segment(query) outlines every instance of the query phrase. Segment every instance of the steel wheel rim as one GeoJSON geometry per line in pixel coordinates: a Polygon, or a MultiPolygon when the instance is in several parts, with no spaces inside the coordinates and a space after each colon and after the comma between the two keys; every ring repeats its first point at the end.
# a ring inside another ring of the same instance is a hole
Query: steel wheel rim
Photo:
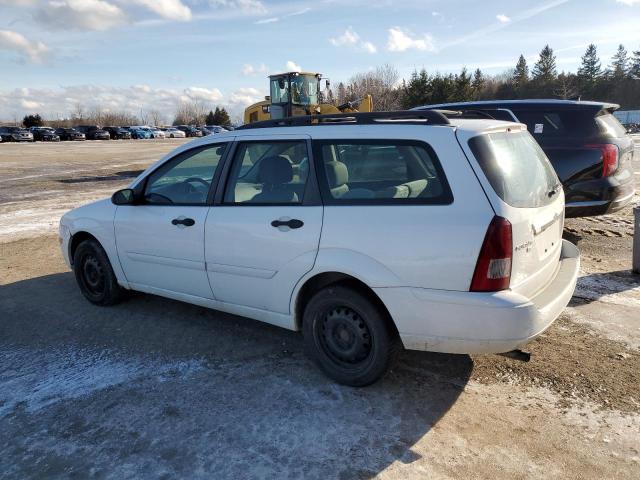
{"type": "Polygon", "coordinates": [[[88,255],[84,257],[82,264],[82,277],[83,283],[87,291],[92,295],[97,296],[104,293],[105,285],[105,278],[102,266],[98,260],[94,255],[88,255]]]}
{"type": "Polygon", "coordinates": [[[329,309],[323,314],[318,323],[317,337],[324,353],[335,363],[343,367],[351,368],[360,366],[370,358],[372,350],[372,334],[362,316],[352,308],[344,306],[338,306],[329,309]]]}

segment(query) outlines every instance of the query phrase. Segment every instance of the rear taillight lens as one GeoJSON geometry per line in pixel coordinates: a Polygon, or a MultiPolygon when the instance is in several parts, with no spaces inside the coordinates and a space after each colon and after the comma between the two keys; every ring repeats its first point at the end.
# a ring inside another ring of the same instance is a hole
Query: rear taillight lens
{"type": "Polygon", "coordinates": [[[495,216],[492,220],[487,230],[477,262],[470,288],[471,292],[489,292],[503,290],[509,288],[512,264],[512,225],[508,220],[502,217],[495,216]]]}
{"type": "Polygon", "coordinates": [[[585,147],[600,150],[603,160],[602,177],[606,177],[610,176],[615,173],[618,167],[619,163],[619,150],[617,146],[613,144],[589,144],[585,147]]]}

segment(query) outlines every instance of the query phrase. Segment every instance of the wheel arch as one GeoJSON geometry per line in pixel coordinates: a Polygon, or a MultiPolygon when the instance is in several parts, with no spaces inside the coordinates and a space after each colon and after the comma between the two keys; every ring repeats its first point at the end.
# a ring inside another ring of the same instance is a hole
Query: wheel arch
{"type": "Polygon", "coordinates": [[[301,287],[297,291],[294,304],[294,330],[302,330],[304,310],[310,299],[318,292],[326,287],[339,285],[348,287],[357,291],[366,297],[371,301],[383,312],[391,328],[398,334],[398,330],[388,309],[382,300],[371,287],[361,280],[351,275],[337,271],[325,271],[327,272],[318,273],[305,280],[301,287]]]}
{"type": "Polygon", "coordinates": [[[94,240],[102,246],[101,242],[92,234],[84,230],[80,230],[72,235],[69,244],[69,261],[73,266],[73,261],[75,252],[77,248],[83,241],[88,240],[94,240]]]}

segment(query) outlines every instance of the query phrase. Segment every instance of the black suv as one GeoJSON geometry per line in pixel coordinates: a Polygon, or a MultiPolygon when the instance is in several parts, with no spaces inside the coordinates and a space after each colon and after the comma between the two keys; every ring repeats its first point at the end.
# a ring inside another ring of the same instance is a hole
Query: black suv
{"type": "Polygon", "coordinates": [[[60,141],[60,137],[56,134],[54,129],[50,127],[33,127],[29,129],[33,135],[35,141],[50,141],[55,142],[60,141]]]}
{"type": "Polygon", "coordinates": [[[130,131],[125,129],[121,127],[112,126],[104,127],[104,128],[110,135],[110,139],[127,139],[127,140],[132,138],[130,131]]]}
{"type": "Polygon", "coordinates": [[[109,132],[96,125],[83,125],[74,127],[80,132],[85,134],[87,140],[108,140],[111,138],[109,132]]]}
{"type": "Polygon", "coordinates": [[[632,201],[634,194],[634,182],[632,164],[634,144],[622,125],[612,114],[620,105],[602,102],[559,100],[507,100],[501,101],[485,101],[431,105],[416,108],[413,110],[432,109],[442,109],[468,112],[501,120],[524,123],[547,155],[563,185],[566,204],[566,217],[591,216],[605,214],[621,209],[632,201]]]}
{"type": "Polygon", "coordinates": [[[83,141],[86,139],[85,135],[74,128],[67,128],[61,127],[57,129],[56,128],[55,132],[60,138],[63,141],[83,141]]]}
{"type": "Polygon", "coordinates": [[[202,137],[203,135],[202,131],[201,131],[195,127],[190,125],[179,125],[175,127],[184,132],[187,137],[202,137]]]}

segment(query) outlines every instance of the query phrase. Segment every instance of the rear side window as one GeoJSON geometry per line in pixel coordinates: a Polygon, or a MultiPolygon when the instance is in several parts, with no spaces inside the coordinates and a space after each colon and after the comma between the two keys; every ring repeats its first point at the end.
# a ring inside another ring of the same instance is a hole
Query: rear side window
{"type": "Polygon", "coordinates": [[[598,131],[592,110],[580,109],[582,110],[543,111],[516,111],[515,114],[521,122],[526,124],[529,132],[538,140],[553,139],[567,137],[588,137],[596,135],[598,131]]]}
{"type": "Polygon", "coordinates": [[[358,203],[363,204],[401,204],[412,203],[447,204],[452,202],[452,195],[443,171],[433,150],[425,143],[412,141],[374,140],[338,140],[315,142],[316,155],[323,160],[319,163],[324,171],[320,173],[323,197],[328,204],[358,203]]]}
{"type": "Polygon", "coordinates": [[[550,204],[556,198],[549,193],[560,183],[556,174],[541,148],[528,132],[498,132],[478,136],[469,140],[469,145],[477,161],[497,195],[507,204],[519,208],[535,208],[550,204]]]}
{"type": "Polygon", "coordinates": [[[604,114],[596,117],[596,122],[601,133],[616,138],[624,137],[626,134],[626,130],[614,115],[610,114],[604,114]]]}

